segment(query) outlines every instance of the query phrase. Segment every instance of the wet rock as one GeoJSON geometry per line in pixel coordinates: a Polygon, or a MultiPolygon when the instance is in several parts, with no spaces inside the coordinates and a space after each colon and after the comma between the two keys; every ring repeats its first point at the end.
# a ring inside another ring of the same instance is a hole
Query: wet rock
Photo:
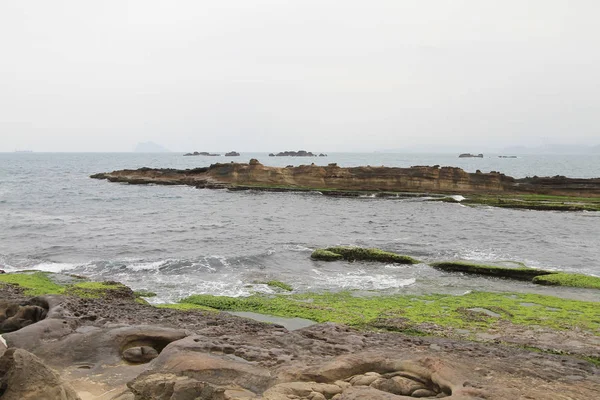
{"type": "Polygon", "coordinates": [[[46,399],[69,400],[80,400],[80,398],[70,385],[63,381],[61,377],[54,371],[48,367],[38,358],[32,354],[22,349],[17,349],[11,348],[6,351],[4,355],[0,358],[0,387],[4,389],[1,400],[35,400],[46,399]]]}

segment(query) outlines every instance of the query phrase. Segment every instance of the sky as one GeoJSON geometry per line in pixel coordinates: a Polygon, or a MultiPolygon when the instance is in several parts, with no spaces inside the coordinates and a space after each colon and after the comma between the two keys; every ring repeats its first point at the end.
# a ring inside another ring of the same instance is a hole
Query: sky
{"type": "Polygon", "coordinates": [[[139,142],[153,141],[174,151],[277,151],[299,149],[314,151],[379,151],[389,149],[457,147],[475,151],[507,146],[535,146],[551,144],[600,144],[600,0],[312,0],[124,1],[5,0],[0,2],[0,151],[132,151],[139,142]]]}

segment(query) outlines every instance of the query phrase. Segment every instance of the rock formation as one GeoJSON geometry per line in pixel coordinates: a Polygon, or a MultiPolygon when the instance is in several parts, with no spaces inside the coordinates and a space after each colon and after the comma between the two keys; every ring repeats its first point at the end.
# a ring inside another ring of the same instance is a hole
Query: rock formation
{"type": "Polygon", "coordinates": [[[361,331],[330,323],[315,325],[291,332],[278,325],[261,323],[219,312],[161,309],[136,302],[132,292],[111,293],[102,298],[83,298],[68,296],[46,296],[30,299],[10,285],[0,286],[0,297],[6,300],[5,310],[36,304],[47,311],[45,318],[24,325],[17,331],[4,334],[8,347],[4,354],[0,350],[0,390],[2,399],[125,400],[245,399],[268,400],[300,399],[311,400],[442,398],[461,400],[523,398],[554,399],[557,392],[575,399],[593,398],[600,388],[600,375],[597,367],[580,359],[560,355],[537,353],[515,347],[428,337],[412,337],[397,333],[361,331]]]}
{"type": "Polygon", "coordinates": [[[187,153],[183,155],[185,156],[220,156],[220,154],[205,152],[199,152],[195,151],[192,153],[187,153]]]}
{"type": "Polygon", "coordinates": [[[127,182],[133,184],[189,185],[204,188],[224,188],[239,189],[257,187],[267,190],[271,187],[302,190],[330,189],[326,194],[333,194],[352,191],[436,193],[489,194],[519,193],[526,194],[532,193],[590,197],[600,197],[600,179],[576,179],[557,176],[556,177],[515,179],[495,171],[488,173],[468,173],[459,168],[416,166],[408,168],[388,167],[359,167],[343,168],[334,163],[324,166],[311,165],[289,166],[284,168],[263,166],[258,160],[253,159],[250,163],[218,163],[205,168],[186,170],[141,168],[137,170],[123,170],[91,175],[97,179],[106,179],[112,182],[127,182]]]}
{"type": "MultiPolygon", "coordinates": [[[[269,156],[275,156],[279,157],[283,156],[300,157],[315,157],[316,155],[311,152],[308,152],[304,150],[300,150],[298,151],[288,151],[280,152],[276,154],[270,153],[269,156]]],[[[325,154],[321,154],[322,157],[325,154]]]]}
{"type": "Polygon", "coordinates": [[[459,158],[483,158],[483,154],[477,154],[477,155],[469,153],[463,153],[459,155],[459,158]]]}
{"type": "Polygon", "coordinates": [[[240,153],[239,153],[235,151],[230,151],[232,152],[227,152],[225,155],[225,156],[230,157],[236,156],[240,156],[240,153]]]}

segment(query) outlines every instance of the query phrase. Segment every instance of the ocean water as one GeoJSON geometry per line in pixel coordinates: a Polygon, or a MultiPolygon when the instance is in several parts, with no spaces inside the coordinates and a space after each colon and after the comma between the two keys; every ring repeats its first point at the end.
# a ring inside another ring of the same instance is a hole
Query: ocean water
{"type": "MultiPolygon", "coordinates": [[[[268,193],[256,191],[234,192],[177,186],[142,186],[112,183],[90,179],[90,174],[124,168],[153,167],[193,168],[217,162],[244,161],[255,158],[268,165],[326,164],[334,161],[341,166],[376,165],[396,166],[427,165],[457,166],[471,172],[496,170],[516,177],[559,175],[575,177],[600,177],[600,158],[595,156],[520,156],[516,159],[502,159],[492,155],[483,159],[460,159],[453,155],[368,153],[362,154],[340,153],[318,158],[267,157],[267,153],[243,153],[241,157],[184,157],[180,154],[94,153],[0,153],[0,268],[9,271],[33,269],[80,274],[96,278],[122,281],[135,289],[147,289],[158,293],[153,302],[172,302],[194,293],[240,296],[271,291],[263,282],[274,279],[290,283],[296,291],[344,290],[377,291],[384,293],[426,293],[437,292],[459,294],[474,290],[520,291],[555,294],[556,290],[527,283],[443,273],[425,265],[405,266],[366,263],[324,262],[310,260],[312,249],[333,245],[353,245],[377,247],[415,257],[426,262],[456,259],[503,263],[520,262],[536,267],[600,275],[600,213],[588,212],[567,213],[473,207],[411,199],[333,198],[314,193],[268,193]]],[[[564,289],[560,294],[571,297],[600,301],[600,295],[588,289],[564,289]]]]}

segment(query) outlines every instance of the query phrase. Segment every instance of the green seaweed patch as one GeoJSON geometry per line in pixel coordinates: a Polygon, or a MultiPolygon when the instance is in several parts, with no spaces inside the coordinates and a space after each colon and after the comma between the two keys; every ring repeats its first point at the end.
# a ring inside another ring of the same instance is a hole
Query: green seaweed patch
{"type": "Polygon", "coordinates": [[[169,303],[165,304],[159,304],[154,306],[158,308],[172,309],[182,311],[202,311],[215,312],[219,312],[219,310],[211,307],[201,305],[188,303],[169,303]]]}
{"type": "Polygon", "coordinates": [[[123,290],[130,291],[129,287],[117,282],[108,281],[104,282],[83,282],[65,286],[64,294],[74,296],[88,298],[98,298],[107,296],[111,292],[123,290]]]}
{"type": "Polygon", "coordinates": [[[410,264],[418,264],[419,261],[411,257],[381,250],[376,248],[347,247],[345,246],[338,246],[322,249],[318,249],[310,256],[313,258],[329,261],[337,259],[344,259],[350,261],[373,261],[389,263],[410,264]],[[331,255],[338,255],[339,257],[335,258],[331,255]]]}
{"type": "Polygon", "coordinates": [[[530,281],[534,278],[543,275],[547,275],[554,274],[554,272],[545,270],[522,267],[515,268],[489,265],[485,265],[459,261],[454,261],[452,262],[437,262],[430,264],[434,268],[448,272],[460,272],[470,274],[484,275],[521,280],[530,281]]]}
{"type": "Polygon", "coordinates": [[[518,325],[530,326],[535,325],[548,327],[559,330],[581,329],[600,336],[600,316],[597,311],[598,303],[563,299],[555,297],[534,294],[473,292],[462,296],[443,295],[437,294],[417,296],[407,295],[363,297],[354,296],[352,292],[345,291],[336,293],[311,293],[288,295],[255,295],[243,298],[206,295],[193,295],[180,301],[186,304],[195,304],[225,311],[248,311],[276,316],[305,318],[319,322],[333,322],[365,329],[379,329],[409,333],[436,334],[443,334],[450,329],[468,329],[472,331],[484,331],[506,322],[518,325]],[[464,312],[469,309],[483,309],[492,311],[499,315],[495,317],[483,313],[464,312]],[[530,303],[535,305],[524,306],[520,303],[530,303]]]}
{"type": "Polygon", "coordinates": [[[550,285],[574,287],[600,289],[600,277],[589,276],[583,274],[561,273],[555,273],[555,274],[539,276],[533,278],[533,283],[545,285],[550,285]]]}
{"type": "Polygon", "coordinates": [[[133,292],[135,297],[139,298],[140,297],[144,297],[148,298],[152,297],[156,297],[157,295],[156,293],[151,291],[145,290],[139,290],[133,292]]]}
{"type": "Polygon", "coordinates": [[[16,285],[24,289],[24,294],[30,296],[36,296],[52,294],[68,295],[81,297],[94,298],[106,296],[111,291],[131,291],[128,287],[117,282],[80,282],[72,284],[66,284],[62,285],[54,281],[52,278],[54,274],[50,272],[33,271],[31,272],[21,272],[4,274],[0,275],[0,283],[16,285]]]}
{"type": "Polygon", "coordinates": [[[600,203],[597,198],[590,198],[559,196],[537,195],[514,195],[492,196],[482,196],[474,195],[460,202],[466,205],[485,205],[504,208],[522,209],[526,209],[548,211],[600,211],[600,203]]]}
{"type": "Polygon", "coordinates": [[[293,290],[292,286],[283,282],[276,280],[271,280],[263,283],[265,284],[272,288],[279,289],[286,291],[291,291],[293,290]]]}
{"type": "Polygon", "coordinates": [[[37,271],[33,271],[29,272],[0,274],[0,282],[7,284],[16,285],[24,289],[24,294],[30,296],[36,296],[48,294],[63,294],[65,289],[64,286],[58,284],[52,281],[49,277],[50,273],[37,271]]]}
{"type": "Polygon", "coordinates": [[[334,261],[343,259],[343,255],[336,253],[323,249],[317,249],[311,254],[311,258],[318,260],[327,261],[334,261]]]}

